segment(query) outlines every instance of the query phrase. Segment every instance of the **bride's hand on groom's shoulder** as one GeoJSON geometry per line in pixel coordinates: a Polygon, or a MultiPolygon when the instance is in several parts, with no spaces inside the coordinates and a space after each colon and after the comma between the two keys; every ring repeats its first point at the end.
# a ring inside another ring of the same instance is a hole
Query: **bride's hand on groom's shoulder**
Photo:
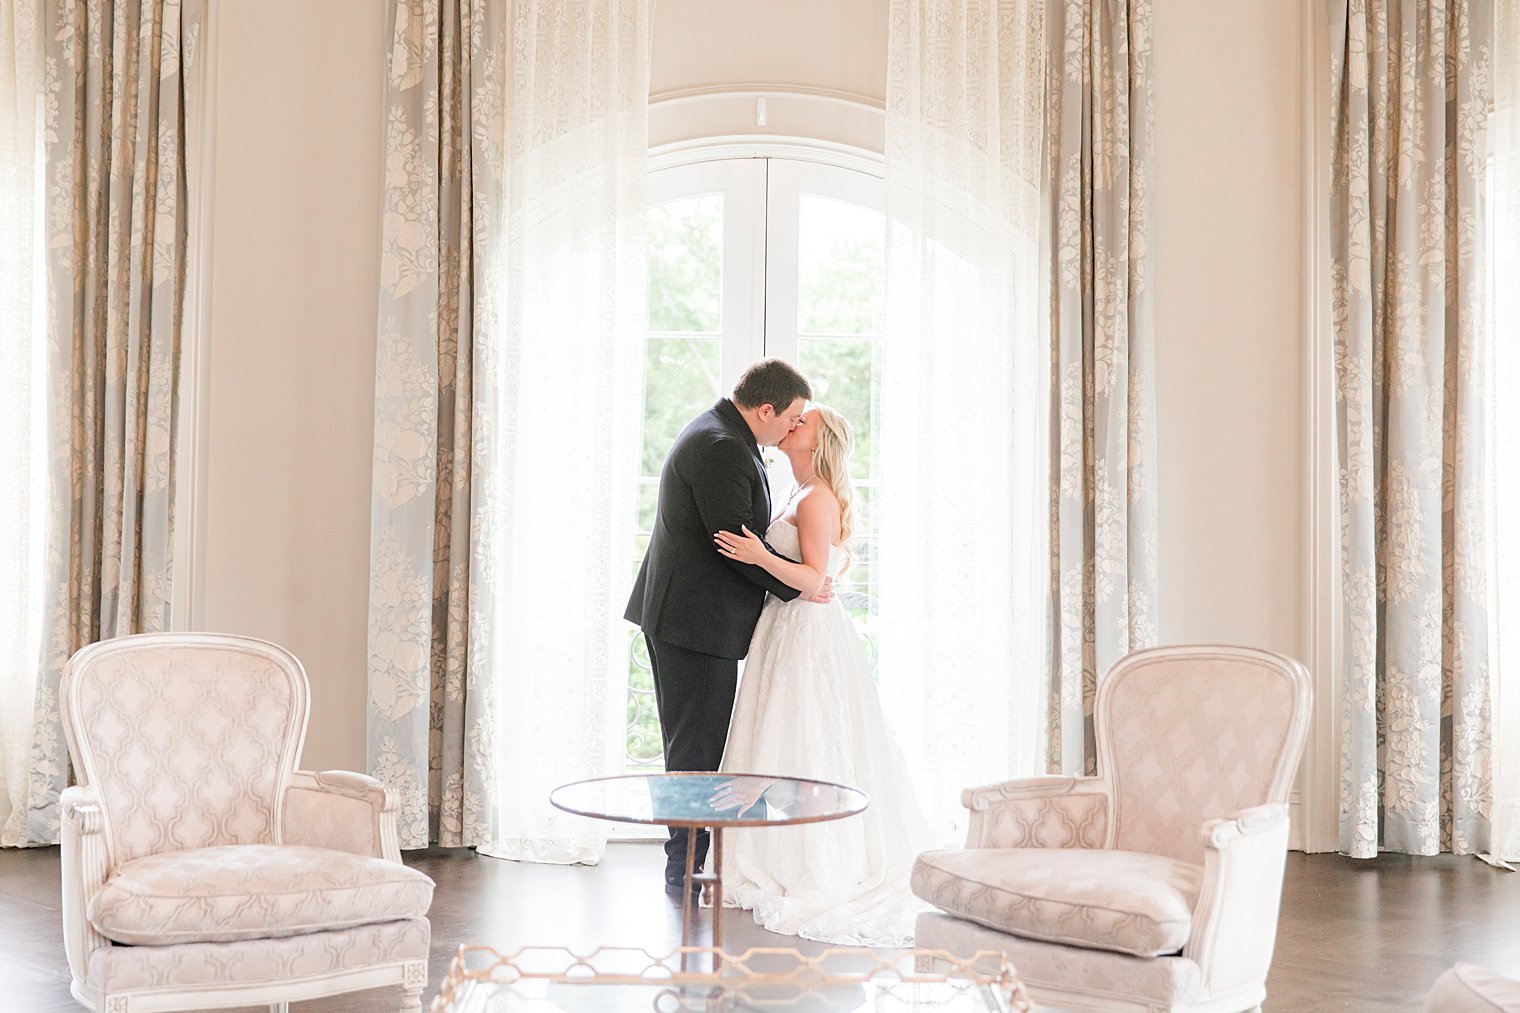
{"type": "Polygon", "coordinates": [[[729,558],[740,562],[759,565],[769,553],[763,541],[745,526],[741,526],[742,535],[724,531],[715,532],[714,542],[719,552],[729,558]]]}

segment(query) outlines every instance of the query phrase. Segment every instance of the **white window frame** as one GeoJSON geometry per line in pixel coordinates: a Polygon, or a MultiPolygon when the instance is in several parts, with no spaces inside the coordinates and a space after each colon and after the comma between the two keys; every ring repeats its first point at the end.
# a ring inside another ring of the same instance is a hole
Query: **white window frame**
{"type": "Polygon", "coordinates": [[[773,356],[796,362],[799,346],[796,303],[798,208],[802,193],[826,196],[884,211],[883,163],[879,155],[838,145],[798,142],[742,141],[697,145],[675,145],[650,157],[648,203],[652,205],[703,194],[724,194],[724,262],[720,354],[721,394],[732,387],[745,366],[762,356],[773,356]],[[789,279],[789,283],[775,284],[771,279],[789,279]]]}
{"type": "MultiPolygon", "coordinates": [[[[798,141],[729,140],[712,143],[671,145],[651,153],[648,175],[648,206],[710,194],[723,195],[723,263],[719,328],[720,396],[728,392],[748,364],[766,355],[796,362],[799,350],[797,283],[799,271],[800,197],[812,193],[883,211],[884,205],[883,165],[880,155],[839,145],[798,141]]],[[[647,828],[617,827],[610,836],[622,840],[651,839],[647,828]]],[[[677,336],[675,332],[648,331],[646,337],[677,336]]]]}
{"type": "MultiPolygon", "coordinates": [[[[880,175],[831,164],[778,158],[768,159],[768,201],[766,221],[767,241],[765,307],[766,312],[764,354],[779,357],[794,363],[799,361],[798,300],[800,201],[802,194],[817,195],[863,206],[879,212],[884,212],[884,184],[880,175]]],[[[880,332],[870,336],[880,339],[880,332]]]]}

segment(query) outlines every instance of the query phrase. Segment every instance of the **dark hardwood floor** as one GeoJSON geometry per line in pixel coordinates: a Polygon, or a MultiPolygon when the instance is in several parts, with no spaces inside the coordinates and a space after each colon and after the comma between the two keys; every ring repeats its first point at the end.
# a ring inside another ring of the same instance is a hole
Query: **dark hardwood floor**
{"type": "MultiPolygon", "coordinates": [[[[1496,870],[1472,858],[1385,856],[1373,861],[1291,853],[1267,1008],[1273,1010],[1419,1010],[1429,985],[1449,964],[1462,959],[1520,978],[1520,874],[1496,870]]],[[[600,945],[637,945],[661,952],[679,939],[679,906],[663,894],[660,872],[663,855],[654,844],[616,843],[598,868],[521,865],[456,850],[410,853],[407,860],[439,883],[431,916],[434,942],[427,999],[432,997],[459,942],[483,943],[506,949],[529,944],[557,944],[587,949],[600,945]]],[[[61,933],[58,850],[0,850],[0,1010],[51,1013],[80,1009],[70,997],[61,933]]],[[[301,1013],[353,1013],[394,1009],[395,991],[376,991],[291,1006],[301,1013]]],[[[760,931],[745,912],[728,911],[725,922],[726,946],[783,945],[817,946],[760,931]]]]}

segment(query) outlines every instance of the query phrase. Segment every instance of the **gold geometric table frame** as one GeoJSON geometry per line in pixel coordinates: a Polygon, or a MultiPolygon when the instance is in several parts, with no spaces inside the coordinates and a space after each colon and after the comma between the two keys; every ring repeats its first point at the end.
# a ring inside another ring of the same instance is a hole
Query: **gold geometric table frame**
{"type": "Polygon", "coordinates": [[[909,950],[884,953],[857,947],[832,947],[810,956],[790,948],[757,947],[738,953],[722,953],[710,947],[680,947],[662,955],[634,947],[602,947],[583,953],[564,947],[531,946],[504,953],[488,946],[460,946],[430,1010],[434,1013],[448,1013],[489,1008],[484,1002],[466,1007],[464,1003],[487,992],[508,989],[525,1001],[509,1009],[533,1009],[526,1004],[550,985],[629,986],[659,989],[651,1001],[627,1006],[659,1013],[687,1013],[778,1008],[805,1012],[810,996],[824,1004],[828,990],[870,987],[873,995],[893,997],[893,1002],[878,1008],[988,1011],[992,1013],[1033,1013],[1033,1003],[1002,952],[985,951],[964,959],[942,950],[909,950]],[[909,1004],[918,990],[937,993],[923,1005],[909,1004]],[[691,970],[704,964],[713,969],[691,970]]]}

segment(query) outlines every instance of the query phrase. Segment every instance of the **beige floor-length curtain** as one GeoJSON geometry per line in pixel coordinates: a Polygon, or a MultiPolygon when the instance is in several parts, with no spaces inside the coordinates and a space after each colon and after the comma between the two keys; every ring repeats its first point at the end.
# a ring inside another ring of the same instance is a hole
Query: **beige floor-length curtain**
{"type": "Polygon", "coordinates": [[[604,826],[551,809],[548,791],[566,781],[621,771],[626,669],[621,611],[632,575],[642,369],[650,0],[395,0],[391,7],[372,512],[368,739],[370,770],[402,794],[402,847],[475,845],[488,854],[548,862],[596,862],[606,841],[604,826]]]}
{"type": "Polygon", "coordinates": [[[57,688],[63,665],[75,650],[101,639],[168,628],[173,563],[175,443],[187,237],[184,127],[186,70],[197,40],[198,6],[173,0],[47,0],[47,262],[50,305],[48,383],[51,455],[43,664],[35,698],[27,837],[41,844],[58,840],[58,797],[68,778],[67,750],[59,718],[57,688]]]}
{"type": "Polygon", "coordinates": [[[1418,854],[1488,850],[1492,742],[1489,641],[1489,571],[1486,538],[1484,210],[1482,179],[1486,157],[1493,0],[1332,0],[1333,133],[1331,261],[1341,488],[1342,558],[1348,653],[1343,670],[1340,850],[1354,857],[1373,857],[1379,849],[1418,854]]]}
{"type": "Polygon", "coordinates": [[[1154,644],[1157,637],[1157,535],[1151,182],[1153,118],[1150,0],[1074,0],[1049,4],[1044,221],[1052,370],[1051,675],[1046,694],[1048,730],[1045,762],[1048,772],[1092,773],[1095,761],[1092,716],[1097,680],[1126,653],[1154,644]]]}
{"type": "Polygon", "coordinates": [[[477,212],[491,208],[499,184],[492,162],[477,157],[475,138],[499,134],[504,67],[481,67],[486,55],[474,39],[487,29],[501,32],[500,5],[399,0],[391,5],[379,323],[377,354],[369,643],[368,751],[371,771],[401,796],[399,827],[402,847],[481,845],[490,841],[487,819],[494,767],[479,731],[488,721],[491,684],[468,679],[470,509],[477,212]]]}

